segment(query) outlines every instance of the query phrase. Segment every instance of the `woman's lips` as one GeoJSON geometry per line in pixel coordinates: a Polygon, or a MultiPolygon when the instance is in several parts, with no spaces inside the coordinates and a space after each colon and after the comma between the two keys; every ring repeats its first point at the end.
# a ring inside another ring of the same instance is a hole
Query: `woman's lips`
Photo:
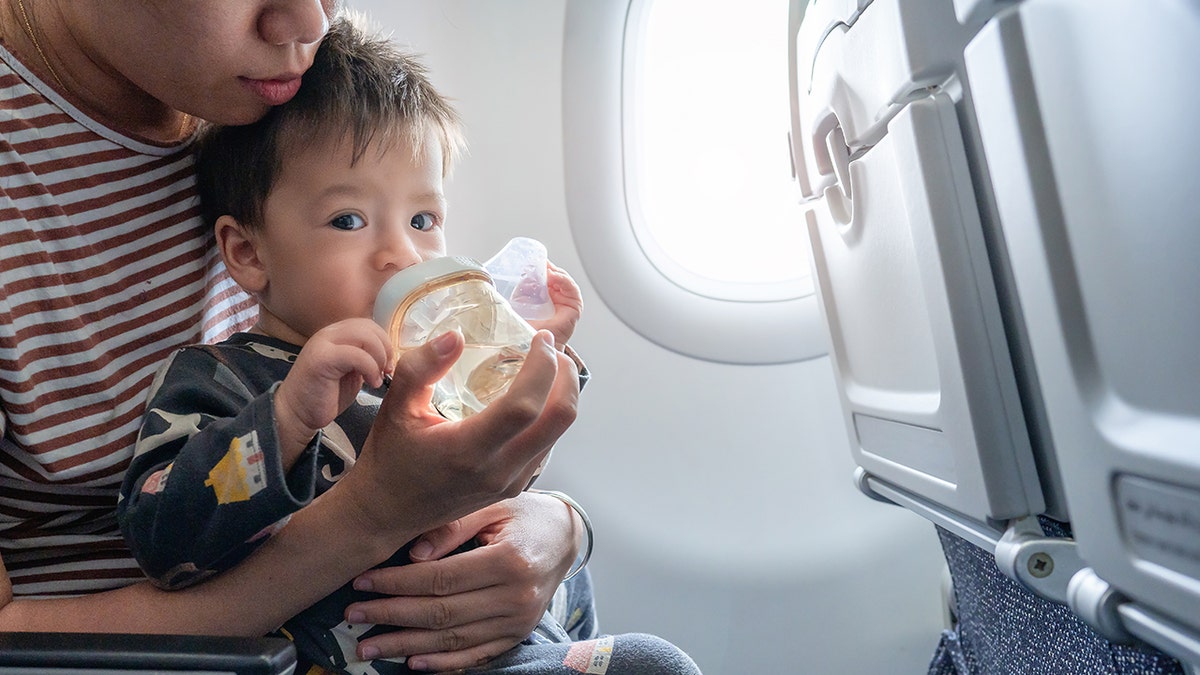
{"type": "Polygon", "coordinates": [[[242,83],[261,98],[268,104],[273,106],[283,104],[292,98],[297,92],[301,83],[301,78],[297,76],[280,79],[259,79],[241,78],[242,83]]]}

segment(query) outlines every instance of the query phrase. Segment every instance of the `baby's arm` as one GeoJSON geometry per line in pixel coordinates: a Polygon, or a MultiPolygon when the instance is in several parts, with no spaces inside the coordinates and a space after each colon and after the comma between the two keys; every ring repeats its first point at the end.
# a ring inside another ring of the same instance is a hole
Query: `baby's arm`
{"type": "Polygon", "coordinates": [[[272,394],[241,376],[239,364],[218,348],[197,347],[177,351],[164,366],[149,401],[135,453],[125,477],[117,509],[121,527],[132,552],[146,574],[160,588],[182,588],[235,565],[257,547],[265,537],[258,537],[312,500],[316,473],[315,453],[288,474],[280,464],[277,439],[272,427],[273,413],[272,394]]]}
{"type": "Polygon", "coordinates": [[[279,386],[274,397],[275,424],[280,442],[280,452],[285,471],[290,469],[318,431],[328,425],[352,403],[365,382],[375,387],[382,386],[385,370],[391,361],[390,339],[382,328],[368,319],[350,319],[332,324],[318,331],[307,341],[287,376],[279,386]]]}
{"type": "Polygon", "coordinates": [[[572,277],[565,270],[547,262],[547,288],[550,298],[555,308],[555,313],[551,318],[539,321],[529,321],[534,328],[549,330],[554,334],[557,346],[562,349],[573,334],[583,310],[582,292],[572,277]]]}
{"type": "Polygon", "coordinates": [[[271,374],[227,356],[217,348],[188,348],[173,356],[151,398],[134,459],[126,475],[118,505],[120,524],[136,560],[157,586],[170,589],[186,587],[235,566],[314,497],[318,433],[356,396],[364,377],[379,385],[387,355],[387,344],[375,345],[372,333],[351,328],[315,334],[281,384],[271,388],[271,374]],[[345,354],[356,350],[378,353],[378,359],[345,354]],[[297,407],[289,397],[310,397],[297,407]],[[245,375],[243,367],[257,375],[245,375]]]}

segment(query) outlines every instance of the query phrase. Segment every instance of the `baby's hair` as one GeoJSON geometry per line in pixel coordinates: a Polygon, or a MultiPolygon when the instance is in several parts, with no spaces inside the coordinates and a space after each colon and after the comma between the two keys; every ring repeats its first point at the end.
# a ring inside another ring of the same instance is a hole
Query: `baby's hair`
{"type": "Polygon", "coordinates": [[[212,227],[221,215],[230,215],[251,231],[263,226],[263,207],[288,154],[301,152],[315,142],[332,139],[352,142],[352,162],[357,162],[374,141],[386,150],[401,142],[411,149],[418,161],[426,150],[423,146],[431,130],[441,144],[444,176],[465,147],[459,117],[450,104],[430,83],[426,69],[414,55],[403,51],[387,38],[364,27],[362,19],[344,14],[333,20],[295,97],[253,124],[238,126],[212,125],[202,131],[195,145],[200,208],[205,225],[212,227]]]}

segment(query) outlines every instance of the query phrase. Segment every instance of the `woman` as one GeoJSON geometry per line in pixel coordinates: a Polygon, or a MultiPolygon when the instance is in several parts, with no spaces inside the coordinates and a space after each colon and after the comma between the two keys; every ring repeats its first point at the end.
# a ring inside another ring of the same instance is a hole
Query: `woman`
{"type": "Polygon", "coordinates": [[[188,141],[199,119],[232,124],[251,122],[294,94],[337,5],[336,1],[298,0],[0,0],[0,368],[3,436],[0,469],[0,630],[134,632],[260,635],[426,532],[413,555],[428,562],[363,575],[356,585],[394,596],[363,605],[364,620],[407,628],[362,644],[366,657],[407,655],[414,669],[457,669],[495,657],[530,634],[579,549],[580,522],[571,510],[553,498],[519,492],[549,448],[573,421],[578,387],[574,363],[551,350],[533,354],[509,396],[463,424],[438,424],[426,414],[429,391],[458,347],[413,351],[401,363],[360,462],[371,469],[352,472],[327,494],[297,512],[282,532],[232,572],[183,592],[161,593],[142,581],[114,525],[115,495],[130,457],[147,389],[160,362],[183,343],[218,339],[253,322],[254,306],[225,276],[197,216],[188,141]],[[487,544],[475,553],[438,559],[479,533],[487,544]]]}

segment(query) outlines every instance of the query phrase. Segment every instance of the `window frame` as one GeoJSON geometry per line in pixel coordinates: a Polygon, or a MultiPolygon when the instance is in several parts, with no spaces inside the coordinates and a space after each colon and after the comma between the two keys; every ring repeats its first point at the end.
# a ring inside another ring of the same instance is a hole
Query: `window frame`
{"type": "MultiPolygon", "coordinates": [[[[813,288],[802,289],[791,297],[761,300],[729,298],[755,296],[728,288],[713,291],[714,286],[739,286],[706,279],[687,289],[678,280],[691,284],[698,275],[670,268],[664,273],[661,253],[648,251],[645,242],[637,236],[630,191],[626,181],[626,159],[629,121],[624,107],[629,91],[626,49],[644,0],[607,1],[567,0],[563,54],[563,128],[565,186],[570,229],[587,276],[606,305],[631,329],[666,349],[701,360],[735,364],[774,364],[806,360],[827,354],[827,335],[813,288]]],[[[811,265],[807,259],[796,264],[811,265]]]]}

